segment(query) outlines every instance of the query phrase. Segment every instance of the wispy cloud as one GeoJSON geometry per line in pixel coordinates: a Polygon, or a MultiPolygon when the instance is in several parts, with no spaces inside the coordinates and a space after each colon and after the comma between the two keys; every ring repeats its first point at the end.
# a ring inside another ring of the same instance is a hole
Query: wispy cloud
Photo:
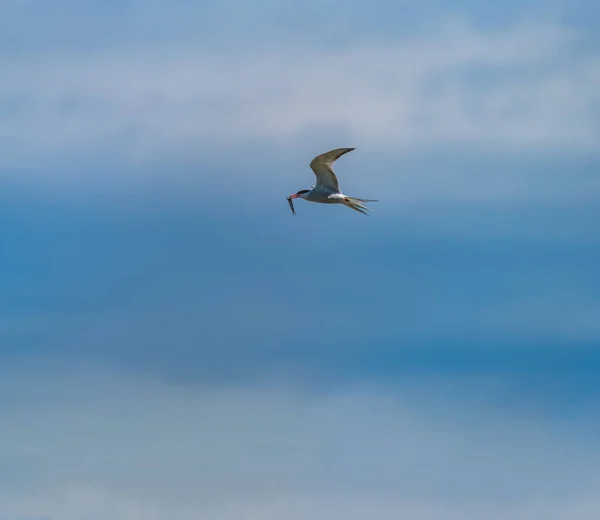
{"type": "Polygon", "coordinates": [[[166,156],[191,155],[193,150],[229,149],[245,144],[293,145],[297,140],[316,143],[322,137],[397,151],[439,147],[495,147],[514,151],[544,148],[556,150],[594,150],[600,134],[600,63],[590,53],[576,52],[578,35],[559,26],[519,25],[487,33],[465,24],[452,24],[415,38],[377,43],[362,42],[336,51],[310,50],[285,41],[277,50],[211,52],[187,46],[151,46],[147,48],[64,55],[34,55],[7,61],[0,87],[1,112],[0,134],[15,135],[26,142],[28,155],[20,155],[24,164],[37,159],[104,151],[135,161],[150,162],[166,156]]]}
{"type": "Polygon", "coordinates": [[[588,421],[585,411],[570,416],[569,429],[556,417],[545,417],[529,409],[486,406],[433,380],[417,386],[406,385],[394,392],[375,388],[353,388],[330,394],[303,394],[282,386],[244,387],[207,390],[173,386],[116,373],[86,373],[85,377],[29,378],[16,374],[3,376],[2,390],[17,397],[0,405],[5,424],[0,434],[0,459],[10,479],[3,479],[0,513],[11,515],[34,515],[66,520],[80,520],[110,517],[116,520],[187,518],[226,520],[236,518],[316,518],[363,518],[368,513],[391,519],[405,514],[417,519],[468,518],[526,518],[534,512],[556,519],[594,519],[600,511],[595,492],[600,481],[598,450],[585,433],[599,425],[588,421]],[[435,396],[441,392],[447,396],[442,404],[435,396]]]}

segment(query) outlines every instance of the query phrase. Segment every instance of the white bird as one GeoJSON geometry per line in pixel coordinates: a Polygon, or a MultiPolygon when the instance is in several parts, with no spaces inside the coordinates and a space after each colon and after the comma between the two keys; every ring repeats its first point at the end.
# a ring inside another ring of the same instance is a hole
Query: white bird
{"type": "Polygon", "coordinates": [[[296,193],[289,196],[287,200],[294,215],[293,199],[300,198],[312,202],[316,202],[328,204],[343,204],[348,207],[363,214],[368,215],[365,210],[370,210],[361,203],[366,202],[377,202],[377,200],[371,199],[361,199],[345,195],[340,191],[338,179],[333,169],[333,165],[336,160],[343,155],[355,149],[356,148],[339,148],[324,153],[315,157],[310,163],[310,167],[316,175],[317,183],[309,190],[301,190],[296,193]]]}

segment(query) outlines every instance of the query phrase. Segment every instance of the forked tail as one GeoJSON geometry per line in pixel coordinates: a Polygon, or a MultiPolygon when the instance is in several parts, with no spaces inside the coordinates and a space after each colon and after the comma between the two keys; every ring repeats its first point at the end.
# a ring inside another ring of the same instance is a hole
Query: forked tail
{"type": "Polygon", "coordinates": [[[363,210],[367,210],[374,211],[361,203],[365,202],[378,202],[377,200],[371,199],[363,199],[352,197],[346,196],[343,200],[344,205],[350,208],[363,214],[368,215],[368,213],[363,210]]]}

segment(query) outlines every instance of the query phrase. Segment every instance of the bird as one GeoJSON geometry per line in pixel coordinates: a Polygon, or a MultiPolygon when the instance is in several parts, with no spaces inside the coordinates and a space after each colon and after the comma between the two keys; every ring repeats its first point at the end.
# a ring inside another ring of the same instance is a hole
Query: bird
{"type": "Polygon", "coordinates": [[[321,154],[313,158],[309,165],[316,177],[316,185],[309,189],[300,190],[294,194],[290,195],[287,199],[292,212],[295,216],[295,210],[293,204],[293,199],[300,198],[312,202],[316,202],[328,204],[342,204],[350,208],[363,214],[368,215],[366,211],[371,209],[361,204],[365,202],[379,202],[374,199],[364,199],[347,196],[340,191],[339,182],[337,177],[333,169],[333,163],[343,155],[356,149],[354,148],[337,148],[321,154]]]}

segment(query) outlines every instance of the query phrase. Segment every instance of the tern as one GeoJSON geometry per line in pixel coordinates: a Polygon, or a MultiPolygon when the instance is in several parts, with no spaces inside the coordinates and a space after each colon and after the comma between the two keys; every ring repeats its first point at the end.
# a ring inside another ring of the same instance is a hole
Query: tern
{"type": "Polygon", "coordinates": [[[294,194],[290,195],[287,199],[293,214],[295,215],[293,203],[293,199],[300,198],[312,202],[316,202],[328,204],[343,204],[348,207],[363,214],[368,215],[366,211],[370,209],[362,204],[364,202],[377,202],[377,200],[371,199],[362,199],[345,195],[340,191],[338,179],[333,169],[333,163],[343,155],[355,149],[356,148],[339,148],[324,153],[315,157],[310,163],[310,167],[313,171],[317,180],[316,185],[309,189],[301,190],[294,194]]]}

